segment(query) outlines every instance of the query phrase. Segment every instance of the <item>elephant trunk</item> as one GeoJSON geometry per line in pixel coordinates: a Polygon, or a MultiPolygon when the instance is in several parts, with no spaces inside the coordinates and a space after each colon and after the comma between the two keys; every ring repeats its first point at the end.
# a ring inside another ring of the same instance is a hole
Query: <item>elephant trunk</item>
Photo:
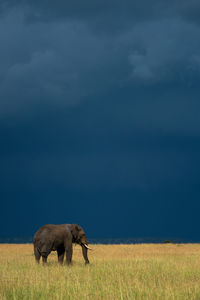
{"type": "Polygon", "coordinates": [[[87,253],[88,249],[87,248],[83,243],[82,248],[82,252],[85,262],[85,264],[89,264],[88,255],[87,257],[87,253]]]}

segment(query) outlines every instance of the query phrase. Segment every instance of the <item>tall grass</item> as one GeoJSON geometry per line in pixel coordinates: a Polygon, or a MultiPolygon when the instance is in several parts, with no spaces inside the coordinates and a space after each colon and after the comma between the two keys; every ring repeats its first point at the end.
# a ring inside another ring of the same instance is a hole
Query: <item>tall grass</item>
{"type": "Polygon", "coordinates": [[[115,245],[93,245],[94,251],[89,252],[90,265],[85,266],[79,246],[74,247],[73,264],[70,268],[65,265],[61,266],[57,265],[57,257],[54,251],[48,258],[48,262],[46,267],[36,265],[34,259],[32,245],[26,244],[14,245],[0,244],[0,300],[15,299],[60,299],[126,299],[167,299],[171,300],[176,299],[200,300],[200,244],[175,245],[167,244],[115,245]]]}

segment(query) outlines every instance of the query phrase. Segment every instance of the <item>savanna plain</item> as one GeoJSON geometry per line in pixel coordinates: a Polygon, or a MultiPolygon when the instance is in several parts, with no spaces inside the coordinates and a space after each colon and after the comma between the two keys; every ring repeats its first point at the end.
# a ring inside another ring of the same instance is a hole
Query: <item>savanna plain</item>
{"type": "Polygon", "coordinates": [[[65,265],[59,266],[57,262],[57,256],[55,252],[51,253],[48,258],[47,266],[43,267],[42,262],[39,266],[35,264],[33,252],[33,246],[30,244],[0,244],[0,300],[15,299],[25,299],[29,300],[34,299],[79,299],[151,299],[189,299],[200,300],[200,244],[150,244],[128,245],[92,245],[93,251],[89,252],[90,265],[84,265],[81,249],[78,245],[73,247],[73,264],[69,268],[65,265]]]}

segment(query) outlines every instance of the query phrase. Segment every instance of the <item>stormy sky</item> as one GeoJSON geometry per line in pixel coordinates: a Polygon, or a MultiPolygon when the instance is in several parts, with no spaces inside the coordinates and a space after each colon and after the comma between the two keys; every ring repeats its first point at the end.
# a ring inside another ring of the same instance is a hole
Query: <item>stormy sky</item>
{"type": "Polygon", "coordinates": [[[88,237],[95,238],[160,237],[164,239],[169,237],[192,240],[200,240],[199,226],[200,192],[200,99],[200,1],[125,0],[76,0],[72,1],[34,0],[1,0],[0,5],[0,195],[1,202],[0,229],[0,237],[32,236],[39,227],[47,223],[77,223],[84,227],[88,237]]]}

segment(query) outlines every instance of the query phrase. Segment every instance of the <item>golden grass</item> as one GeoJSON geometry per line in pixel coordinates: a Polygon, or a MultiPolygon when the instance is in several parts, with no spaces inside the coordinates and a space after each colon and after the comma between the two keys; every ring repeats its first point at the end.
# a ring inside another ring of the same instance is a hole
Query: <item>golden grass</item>
{"type": "Polygon", "coordinates": [[[0,300],[15,299],[25,299],[29,300],[34,299],[75,299],[79,300],[86,299],[148,299],[152,300],[161,299],[167,299],[171,300],[176,299],[200,300],[200,244],[182,244],[178,245],[170,244],[111,245],[92,245],[93,251],[89,252],[90,265],[85,266],[82,256],[81,249],[78,245],[74,247],[73,264],[70,268],[65,265],[61,266],[57,265],[57,257],[54,251],[48,258],[48,262],[46,267],[36,265],[34,259],[32,245],[28,244],[13,245],[4,244],[0,244],[0,300]]]}

